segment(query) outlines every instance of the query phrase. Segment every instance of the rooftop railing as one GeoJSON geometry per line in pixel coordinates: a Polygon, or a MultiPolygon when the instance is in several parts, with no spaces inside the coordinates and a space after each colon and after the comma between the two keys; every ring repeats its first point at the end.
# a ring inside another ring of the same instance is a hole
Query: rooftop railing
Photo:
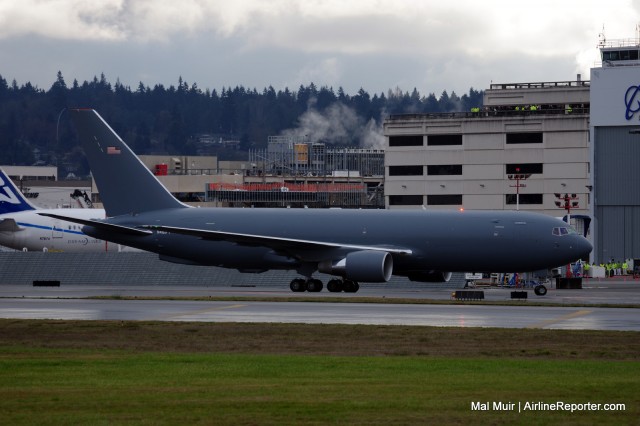
{"type": "Polygon", "coordinates": [[[538,89],[564,87],[590,87],[590,80],[578,80],[574,81],[568,81],[546,82],[513,83],[490,84],[490,90],[505,90],[528,89],[538,89]]]}

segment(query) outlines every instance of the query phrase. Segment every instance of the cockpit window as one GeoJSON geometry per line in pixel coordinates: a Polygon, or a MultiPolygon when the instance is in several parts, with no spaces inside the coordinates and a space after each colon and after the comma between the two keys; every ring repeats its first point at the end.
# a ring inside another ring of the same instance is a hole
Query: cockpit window
{"type": "Polygon", "coordinates": [[[569,226],[565,227],[554,227],[552,231],[552,234],[557,236],[572,235],[577,234],[577,232],[573,227],[569,226]]]}

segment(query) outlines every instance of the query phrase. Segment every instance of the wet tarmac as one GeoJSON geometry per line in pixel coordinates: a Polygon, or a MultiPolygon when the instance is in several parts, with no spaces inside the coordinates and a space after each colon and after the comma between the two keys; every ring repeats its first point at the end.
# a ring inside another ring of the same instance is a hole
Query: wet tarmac
{"type": "MultiPolygon", "coordinates": [[[[65,285],[58,287],[38,287],[23,285],[0,285],[0,318],[78,319],[87,320],[149,320],[172,321],[316,323],[418,325],[437,326],[576,329],[603,330],[640,330],[640,310],[629,305],[640,306],[640,281],[612,279],[608,280],[584,280],[582,289],[562,290],[550,288],[546,296],[536,296],[531,289],[526,289],[528,298],[512,306],[500,306],[485,304],[454,304],[450,305],[385,303],[361,303],[363,298],[448,300],[456,289],[423,289],[418,287],[398,289],[390,287],[367,288],[365,283],[357,294],[333,293],[293,293],[286,287],[235,287],[129,286],[108,285],[100,286],[65,285]],[[228,298],[268,298],[269,301],[253,301],[125,300],[117,297],[163,298],[223,297],[228,298]],[[278,298],[305,296],[310,301],[277,301],[278,298]],[[329,297],[348,299],[350,303],[337,303],[320,300],[329,297]],[[116,298],[107,300],[87,299],[99,296],[112,296],[116,298]],[[317,298],[320,303],[314,303],[312,298],[317,298]],[[613,307],[600,307],[601,303],[613,307]]],[[[513,288],[475,288],[484,292],[485,301],[510,301],[513,288]]]]}

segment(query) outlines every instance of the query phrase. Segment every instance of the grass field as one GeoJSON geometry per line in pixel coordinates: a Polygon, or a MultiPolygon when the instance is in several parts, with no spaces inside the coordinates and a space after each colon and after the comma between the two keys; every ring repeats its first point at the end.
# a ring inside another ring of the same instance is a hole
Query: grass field
{"type": "Polygon", "coordinates": [[[427,327],[270,324],[218,324],[196,323],[0,320],[0,424],[13,424],[315,424],[638,424],[640,405],[640,333],[537,330],[435,328],[427,327]],[[518,403],[624,403],[624,411],[518,411],[518,403]],[[493,410],[493,402],[516,403],[512,411],[493,410]],[[471,410],[472,402],[489,402],[490,411],[471,410]]]}

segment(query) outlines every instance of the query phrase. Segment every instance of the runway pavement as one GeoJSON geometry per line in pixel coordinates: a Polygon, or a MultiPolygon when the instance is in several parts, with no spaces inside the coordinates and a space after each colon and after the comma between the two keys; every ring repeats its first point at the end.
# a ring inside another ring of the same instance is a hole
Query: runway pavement
{"type": "MultiPolygon", "coordinates": [[[[0,285],[0,318],[76,319],[89,320],[150,320],[173,321],[318,323],[419,325],[438,326],[615,330],[640,330],[640,310],[623,306],[631,304],[640,305],[640,281],[603,280],[588,282],[579,290],[550,290],[546,296],[540,297],[529,291],[527,301],[519,302],[518,306],[407,304],[358,303],[358,299],[365,297],[420,299],[436,300],[450,299],[453,288],[421,289],[417,284],[415,288],[396,289],[381,287],[367,289],[365,284],[357,294],[334,293],[294,294],[285,287],[199,287],[163,286],[85,286],[37,287],[22,285],[0,285]],[[148,300],[103,300],[85,299],[94,296],[176,297],[266,297],[270,299],[297,296],[308,296],[311,301],[299,302],[148,300]],[[313,298],[320,298],[337,297],[348,299],[354,303],[314,303],[313,298]],[[595,304],[620,305],[614,308],[595,307],[595,304]],[[543,302],[548,306],[526,306],[532,302],[543,302]],[[565,306],[570,304],[579,304],[582,306],[565,306]]],[[[493,301],[510,300],[511,288],[486,288],[484,300],[493,301]]]]}

